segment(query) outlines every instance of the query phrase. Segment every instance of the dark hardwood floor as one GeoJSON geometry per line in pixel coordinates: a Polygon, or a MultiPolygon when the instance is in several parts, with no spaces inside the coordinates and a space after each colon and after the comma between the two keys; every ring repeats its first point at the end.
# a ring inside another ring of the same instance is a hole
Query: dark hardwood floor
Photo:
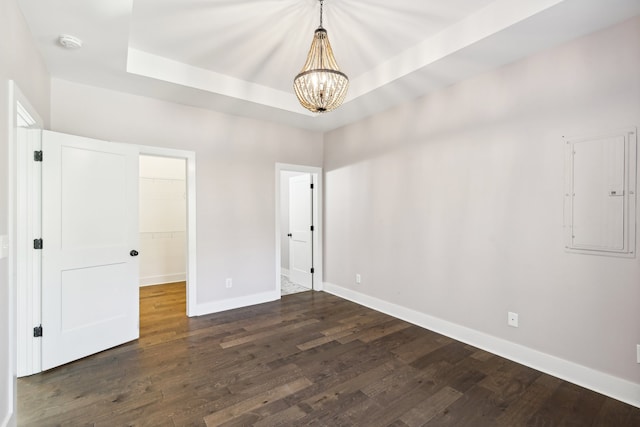
{"type": "Polygon", "coordinates": [[[183,283],[141,288],[141,339],[32,377],[18,379],[18,423],[22,426],[218,426],[444,426],[640,426],[640,410],[502,358],[325,293],[313,292],[284,296],[281,301],[190,319],[185,316],[185,289],[183,283]]]}

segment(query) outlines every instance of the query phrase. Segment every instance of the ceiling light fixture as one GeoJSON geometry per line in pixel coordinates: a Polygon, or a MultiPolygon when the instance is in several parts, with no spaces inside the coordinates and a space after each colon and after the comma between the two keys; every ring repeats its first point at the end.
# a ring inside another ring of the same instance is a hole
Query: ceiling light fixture
{"type": "Polygon", "coordinates": [[[74,36],[70,35],[62,34],[64,35],[60,35],[58,40],[59,44],[65,48],[70,49],[78,49],[83,46],[81,45],[83,44],[82,40],[74,36]]]}
{"type": "Polygon", "coordinates": [[[303,107],[313,112],[321,113],[331,111],[340,106],[346,95],[349,83],[348,77],[339,70],[328,39],[327,32],[323,27],[323,0],[319,0],[320,4],[320,25],[315,31],[313,40],[305,63],[301,71],[294,79],[294,90],[299,101],[303,107]]]}

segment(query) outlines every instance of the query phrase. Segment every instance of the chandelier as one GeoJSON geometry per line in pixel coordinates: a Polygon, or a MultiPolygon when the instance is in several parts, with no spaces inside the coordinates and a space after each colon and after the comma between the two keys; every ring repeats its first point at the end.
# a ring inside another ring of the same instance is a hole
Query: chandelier
{"type": "Polygon", "coordinates": [[[294,79],[294,90],[299,101],[303,107],[313,112],[321,113],[331,111],[340,106],[346,95],[349,83],[348,77],[340,71],[328,39],[327,32],[323,27],[323,0],[320,0],[320,25],[315,31],[313,40],[305,63],[301,71],[294,79]]]}

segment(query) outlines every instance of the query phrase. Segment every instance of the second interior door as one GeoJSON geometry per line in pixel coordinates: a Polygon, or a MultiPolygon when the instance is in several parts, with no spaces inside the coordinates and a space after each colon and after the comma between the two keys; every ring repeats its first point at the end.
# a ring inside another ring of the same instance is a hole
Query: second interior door
{"type": "Polygon", "coordinates": [[[312,288],[313,276],[311,272],[313,256],[312,249],[313,245],[311,228],[312,226],[312,201],[311,178],[310,173],[289,178],[289,185],[289,262],[290,280],[293,282],[310,289],[312,288]]]}

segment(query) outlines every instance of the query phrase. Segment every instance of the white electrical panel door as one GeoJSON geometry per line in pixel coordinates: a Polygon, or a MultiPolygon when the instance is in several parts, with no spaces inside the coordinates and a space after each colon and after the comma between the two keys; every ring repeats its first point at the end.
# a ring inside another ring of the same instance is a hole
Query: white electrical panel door
{"type": "Polygon", "coordinates": [[[635,201],[636,131],[632,129],[597,137],[572,138],[567,140],[567,180],[565,196],[565,224],[566,230],[565,245],[568,250],[577,252],[610,255],[633,256],[635,249],[635,201]]]}

